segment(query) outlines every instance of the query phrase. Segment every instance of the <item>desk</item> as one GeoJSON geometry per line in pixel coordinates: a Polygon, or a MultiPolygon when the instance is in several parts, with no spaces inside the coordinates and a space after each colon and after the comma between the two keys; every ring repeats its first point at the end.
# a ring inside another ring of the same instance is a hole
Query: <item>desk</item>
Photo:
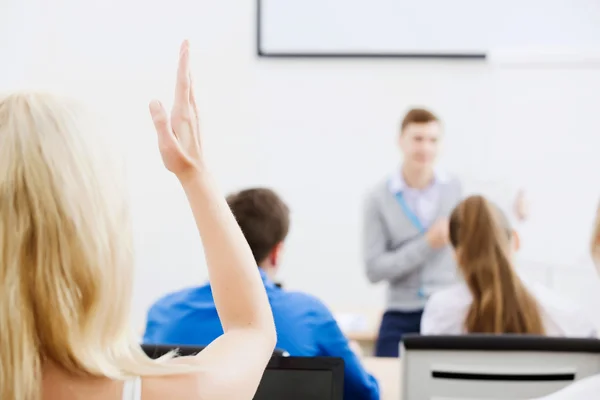
{"type": "Polygon", "coordinates": [[[400,400],[401,380],[401,372],[400,359],[394,358],[382,358],[366,357],[362,359],[365,369],[370,373],[378,380],[381,394],[380,400],[400,400]]]}
{"type": "Polygon", "coordinates": [[[366,310],[364,311],[336,312],[335,317],[341,329],[350,341],[356,342],[362,348],[362,353],[366,356],[370,356],[374,355],[374,350],[380,324],[383,313],[380,311],[366,310]]]}

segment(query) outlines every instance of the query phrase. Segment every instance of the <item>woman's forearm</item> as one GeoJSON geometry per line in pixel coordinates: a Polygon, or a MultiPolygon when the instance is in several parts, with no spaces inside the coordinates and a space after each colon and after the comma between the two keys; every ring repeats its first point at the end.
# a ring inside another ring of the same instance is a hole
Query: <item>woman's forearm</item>
{"type": "Polygon", "coordinates": [[[210,174],[205,171],[188,177],[181,182],[189,202],[201,237],[208,266],[209,276],[214,299],[224,331],[235,329],[255,329],[266,330],[265,334],[275,336],[273,319],[267,296],[256,264],[248,244],[227,203],[218,190],[210,174]]]}

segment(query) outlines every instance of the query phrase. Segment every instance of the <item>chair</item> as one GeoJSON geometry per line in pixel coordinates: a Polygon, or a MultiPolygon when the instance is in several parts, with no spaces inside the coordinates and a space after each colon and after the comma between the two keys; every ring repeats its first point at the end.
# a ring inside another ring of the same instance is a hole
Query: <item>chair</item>
{"type": "MultiPolygon", "coordinates": [[[[276,350],[266,368],[253,400],[273,400],[277,399],[294,400],[343,400],[344,368],[344,362],[342,358],[320,357],[287,357],[284,352],[276,350]]],[[[146,345],[141,346],[150,358],[157,358],[177,348],[177,354],[183,356],[195,355],[203,350],[206,346],[198,346],[146,345]]]]}
{"type": "Polygon", "coordinates": [[[600,373],[600,340],[594,339],[562,338],[521,335],[487,335],[431,336],[405,335],[400,346],[402,382],[402,400],[415,400],[434,399],[438,400],[529,399],[547,395],[556,391],[577,380],[600,373]]]}
{"type": "MultiPolygon", "coordinates": [[[[195,355],[202,351],[206,346],[188,346],[152,344],[142,344],[142,348],[148,357],[155,359],[160,357],[174,350],[177,350],[177,355],[182,356],[186,356],[195,355]]],[[[273,353],[273,357],[287,357],[290,355],[286,351],[275,349],[273,353]]]]}

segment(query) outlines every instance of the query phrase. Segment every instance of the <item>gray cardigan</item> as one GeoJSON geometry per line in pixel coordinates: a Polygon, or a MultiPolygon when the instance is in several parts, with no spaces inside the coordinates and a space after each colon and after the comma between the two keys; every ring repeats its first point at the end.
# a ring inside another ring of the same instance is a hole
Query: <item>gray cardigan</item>
{"type": "MultiPolygon", "coordinates": [[[[381,182],[369,195],[366,202],[363,231],[363,250],[367,278],[373,283],[384,281],[388,283],[386,306],[387,310],[400,311],[411,311],[422,310],[428,297],[435,291],[457,282],[458,277],[455,263],[449,246],[436,250],[430,247],[423,234],[418,230],[404,213],[395,196],[390,190],[387,182],[381,182]]],[[[440,183],[440,203],[436,218],[447,217],[462,198],[461,184],[453,178],[440,183]]]]}

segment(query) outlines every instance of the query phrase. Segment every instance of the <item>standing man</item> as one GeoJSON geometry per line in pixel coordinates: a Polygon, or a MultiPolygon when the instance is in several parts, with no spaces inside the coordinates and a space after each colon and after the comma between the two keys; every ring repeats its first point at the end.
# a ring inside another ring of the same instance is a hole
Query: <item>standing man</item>
{"type": "Polygon", "coordinates": [[[460,182],[434,170],[442,133],[440,121],[432,112],[424,109],[412,109],[405,116],[400,126],[399,144],[403,157],[402,166],[373,190],[366,203],[364,227],[364,255],[367,277],[373,283],[384,281],[388,284],[386,311],[383,316],[376,345],[376,355],[380,357],[397,357],[399,353],[399,344],[403,334],[420,332],[421,317],[427,298],[436,290],[455,283],[457,279],[457,271],[448,243],[448,216],[461,199],[462,193],[460,182]]]}

